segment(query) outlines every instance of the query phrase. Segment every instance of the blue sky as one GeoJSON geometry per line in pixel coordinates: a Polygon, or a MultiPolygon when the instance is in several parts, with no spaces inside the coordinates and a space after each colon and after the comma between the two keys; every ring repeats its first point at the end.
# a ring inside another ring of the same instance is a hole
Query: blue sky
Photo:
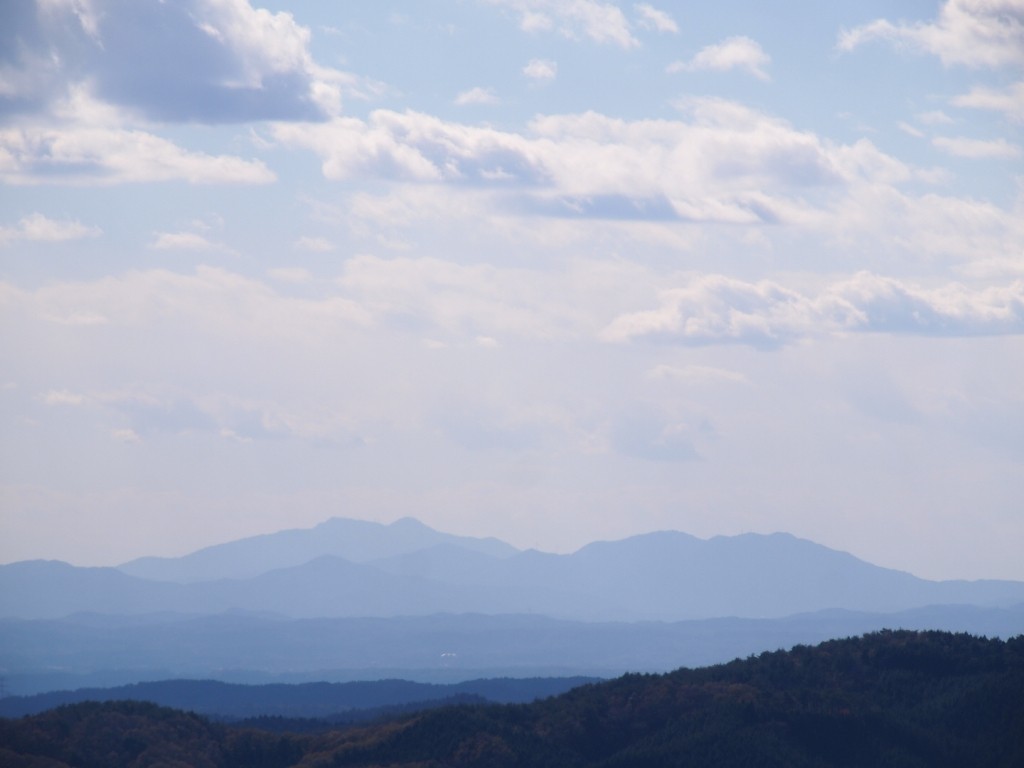
{"type": "Polygon", "coordinates": [[[1018,0],[924,2],[638,3],[603,0],[434,0],[406,3],[87,0],[14,0],[0,10],[0,230],[2,562],[39,557],[108,565],[144,554],[178,554],[217,541],[344,516],[389,521],[409,514],[450,532],[498,536],[520,546],[567,552],[589,541],[671,527],[701,536],[782,529],[924,577],[1024,578],[1024,133],[1024,3],[1018,0]]]}

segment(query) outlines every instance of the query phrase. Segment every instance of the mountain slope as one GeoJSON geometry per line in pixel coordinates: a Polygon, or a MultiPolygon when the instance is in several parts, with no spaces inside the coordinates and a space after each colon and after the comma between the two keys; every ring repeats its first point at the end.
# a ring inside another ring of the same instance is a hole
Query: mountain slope
{"type": "Polygon", "coordinates": [[[432,711],[404,722],[404,727],[357,732],[339,740],[332,756],[335,765],[366,766],[458,765],[463,767],[528,765],[591,766],[645,766],[678,765],[823,767],[859,765],[951,767],[1024,765],[1024,638],[1004,642],[938,633],[884,633],[859,639],[828,642],[817,648],[801,647],[702,670],[682,670],[663,676],[630,675],[607,683],[581,687],[555,699],[513,708],[462,708],[432,711]]]}
{"type": "Polygon", "coordinates": [[[168,610],[182,610],[189,602],[187,590],[180,585],[158,583],[132,577],[112,568],[82,568],[58,561],[34,560],[0,566],[0,617],[45,618],[64,616],[83,611],[116,614],[137,614],[168,610]]]}
{"type": "Polygon", "coordinates": [[[454,586],[469,584],[485,586],[492,590],[488,606],[465,608],[496,613],[526,610],[564,618],[599,621],[618,620],[647,620],[670,621],[727,616],[769,618],[834,608],[859,611],[896,611],[933,604],[1009,605],[1024,601],[1024,581],[931,582],[906,573],[872,565],[852,556],[787,534],[748,534],[704,540],[678,532],[666,531],[637,536],[618,541],[593,543],[569,555],[556,555],[529,550],[500,560],[443,551],[423,551],[368,564],[393,573],[417,573],[454,586]],[[505,601],[510,594],[526,595],[530,589],[534,593],[518,607],[505,601]]]}
{"type": "MultiPolygon", "coordinates": [[[[619,541],[594,543],[555,564],[546,577],[570,589],[587,588],[602,595],[611,605],[627,607],[635,619],[674,620],[728,616],[767,618],[837,607],[867,611],[895,611],[931,604],[967,603],[997,605],[1024,601],[1024,582],[931,582],[903,572],[877,567],[849,555],[787,534],[720,536],[705,541],[677,532],[656,532],[619,541]]],[[[507,565],[514,565],[521,555],[510,559],[507,565]]],[[[536,563],[530,563],[530,570],[537,573],[536,563]]]]}

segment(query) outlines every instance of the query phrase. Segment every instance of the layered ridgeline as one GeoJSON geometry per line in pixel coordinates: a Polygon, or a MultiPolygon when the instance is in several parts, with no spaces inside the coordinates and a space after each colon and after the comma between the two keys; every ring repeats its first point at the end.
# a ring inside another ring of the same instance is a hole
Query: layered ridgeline
{"type": "Polygon", "coordinates": [[[334,518],[314,528],[254,537],[208,548],[181,558],[144,558],[116,568],[79,568],[60,562],[31,561],[0,566],[0,670],[8,692],[18,694],[183,677],[250,683],[332,681],[398,678],[428,682],[451,682],[486,677],[615,676],[627,671],[651,672],[720,662],[758,652],[889,628],[942,629],[1003,637],[1024,633],[1024,582],[934,582],[868,564],[849,555],[783,534],[722,537],[704,540],[676,532],[653,533],[615,542],[595,543],[567,556],[519,550],[496,540],[452,536],[407,518],[390,525],[334,518]]]}
{"type": "Polygon", "coordinates": [[[241,720],[252,718],[320,719],[335,723],[365,721],[395,709],[423,709],[454,701],[489,703],[523,703],[560,694],[580,685],[599,681],[594,678],[570,677],[566,678],[504,678],[482,679],[446,684],[421,683],[396,679],[339,683],[326,683],[245,685],[209,680],[164,680],[105,688],[82,688],[71,691],[56,691],[28,696],[8,696],[0,699],[0,717],[11,718],[37,714],[56,707],[88,701],[145,701],[227,720],[241,720]]]}
{"type": "Polygon", "coordinates": [[[33,766],[90,766],[187,765],[205,768],[335,766],[451,766],[455,768],[501,768],[505,766],[614,767],[692,765],[827,768],[856,765],[991,768],[1024,764],[1024,638],[1004,641],[941,633],[886,633],[763,654],[726,665],[654,676],[629,675],[612,681],[577,688],[557,697],[525,705],[474,705],[430,710],[375,725],[308,735],[270,733],[213,723],[196,715],[136,702],[76,704],[18,720],[0,720],[0,764],[33,766]]]}
{"type": "Polygon", "coordinates": [[[889,612],[936,605],[1010,606],[1024,602],[1024,581],[927,581],[903,572],[877,567],[849,555],[785,534],[749,534],[703,540],[678,532],[657,532],[613,542],[597,542],[568,555],[518,550],[496,540],[452,536],[407,518],[388,525],[334,518],[314,528],[249,538],[209,548],[178,559],[144,558],[113,568],[80,568],[56,561],[29,561],[0,566],[0,617],[28,619],[57,618],[81,612],[127,615],[173,612],[194,615],[240,611],[270,613],[289,618],[414,616],[439,613],[536,614],[562,619],[594,621],[675,621],[718,617],[773,618],[826,609],[889,612]]]}

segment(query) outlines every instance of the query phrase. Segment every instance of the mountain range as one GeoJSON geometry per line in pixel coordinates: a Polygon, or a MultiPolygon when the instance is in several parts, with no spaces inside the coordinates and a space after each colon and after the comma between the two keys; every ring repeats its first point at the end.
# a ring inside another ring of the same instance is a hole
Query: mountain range
{"type": "Polygon", "coordinates": [[[588,545],[569,555],[519,550],[495,539],[479,539],[445,534],[407,517],[389,525],[335,518],[311,529],[292,530],[220,544],[179,558],[142,558],[114,568],[83,568],[56,561],[27,561],[0,566],[0,617],[27,619],[59,618],[82,612],[127,616],[163,612],[202,616],[233,611],[262,613],[291,618],[389,617],[442,613],[529,614],[581,621],[678,621],[720,617],[773,618],[828,609],[875,612],[901,611],[930,605],[963,604],[997,607],[1024,603],[1024,581],[931,581],[870,564],[844,553],[786,534],[722,536],[704,540],[679,532],[665,531],[588,545]]]}
{"type": "Polygon", "coordinates": [[[245,683],[375,680],[389,678],[448,683],[484,677],[616,676],[628,671],[653,672],[717,663],[763,651],[886,629],[936,629],[1006,637],[1024,633],[1024,581],[932,581],[873,565],[847,554],[786,534],[723,536],[705,540],[670,530],[593,544],[567,555],[517,549],[499,540],[450,535],[407,517],[389,525],[336,518],[309,529],[297,529],[220,544],[177,558],[140,558],[117,567],[84,568],[57,561],[27,561],[0,566],[0,677],[8,692],[26,695],[65,688],[118,685],[170,678],[204,678],[245,683]]]}

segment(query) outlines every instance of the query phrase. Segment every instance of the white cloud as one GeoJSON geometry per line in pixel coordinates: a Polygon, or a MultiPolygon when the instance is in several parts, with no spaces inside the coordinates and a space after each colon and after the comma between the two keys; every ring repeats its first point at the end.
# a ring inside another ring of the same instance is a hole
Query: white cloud
{"type": "Polygon", "coordinates": [[[88,402],[87,398],[83,394],[71,392],[66,390],[51,390],[44,393],[40,396],[40,400],[47,405],[52,406],[79,406],[84,405],[88,402]]]}
{"type": "Polygon", "coordinates": [[[332,251],[334,248],[333,244],[326,238],[320,237],[302,236],[295,241],[294,247],[301,250],[322,253],[332,251]]]}
{"type": "Polygon", "coordinates": [[[499,103],[499,99],[492,88],[475,87],[458,94],[454,101],[455,104],[460,106],[471,105],[493,105],[499,103]]]}
{"type": "Polygon", "coordinates": [[[674,62],[666,68],[669,73],[684,71],[692,72],[705,70],[726,71],[737,69],[744,70],[759,79],[766,81],[770,79],[765,67],[772,61],[757,42],[746,36],[737,36],[729,38],[718,44],[705,47],[690,60],[685,62],[681,61],[674,62]]]}
{"type": "Polygon", "coordinates": [[[23,124],[0,129],[0,179],[16,184],[109,185],[123,183],[181,180],[196,184],[264,184],[277,178],[262,161],[190,151],[147,131],[122,127],[131,120],[123,111],[97,99],[88,84],[80,83],[71,87],[65,97],[55,105],[51,118],[34,118],[23,124]]]}
{"type": "Polygon", "coordinates": [[[922,123],[929,125],[937,125],[952,124],[954,121],[950,116],[940,110],[935,110],[917,114],[917,119],[922,123]]]}
{"type": "Polygon", "coordinates": [[[679,29],[677,24],[670,14],[664,11],[655,8],[649,4],[644,3],[633,6],[639,18],[638,24],[643,28],[655,30],[659,32],[678,33],[679,29]]]}
{"type": "Polygon", "coordinates": [[[484,181],[511,188],[528,184],[536,204],[549,214],[601,216],[608,209],[616,216],[643,218],[653,215],[693,219],[751,222],[787,216],[792,204],[772,195],[784,189],[836,184],[847,170],[855,178],[867,170],[850,164],[854,155],[866,160],[867,151],[835,152],[813,136],[737,104],[714,100],[694,100],[685,105],[690,121],[649,120],[630,122],[591,113],[536,118],[525,135],[484,127],[449,123],[428,115],[378,110],[368,120],[341,119],[321,124],[274,126],[275,137],[286,145],[308,147],[322,156],[324,175],[338,180],[366,174],[424,182],[484,181]]]}
{"type": "Polygon", "coordinates": [[[473,156],[488,145],[498,148],[507,142],[504,134],[490,129],[455,126],[429,116],[411,112],[401,113],[379,110],[372,113],[368,122],[353,118],[338,118],[328,123],[299,125],[283,124],[274,126],[273,131],[276,138],[286,145],[306,147],[320,154],[323,159],[323,172],[326,177],[337,180],[366,172],[421,181],[432,181],[462,176],[459,166],[460,159],[473,162],[473,156]]]}
{"type": "Polygon", "coordinates": [[[243,67],[243,85],[247,87],[259,87],[267,75],[294,71],[308,71],[314,67],[308,49],[310,38],[309,30],[296,23],[293,16],[286,12],[274,13],[265,9],[255,9],[245,0],[205,0],[197,7],[203,15],[196,19],[197,26],[206,34],[225,45],[237,56],[243,67]]]}
{"type": "Polygon", "coordinates": [[[523,74],[531,79],[540,81],[553,80],[557,75],[557,64],[555,61],[540,59],[532,59],[528,63],[522,70],[523,74]]]}
{"type": "Polygon", "coordinates": [[[47,321],[58,325],[70,327],[78,327],[82,328],[106,325],[109,321],[105,315],[97,311],[81,311],[73,310],[69,312],[61,314],[48,314],[44,316],[47,321]]]}
{"type": "Polygon", "coordinates": [[[625,341],[640,338],[695,344],[737,342],[758,345],[772,345],[786,341],[798,333],[802,335],[812,324],[809,302],[798,294],[774,283],[764,282],[756,284],[747,283],[721,275],[694,277],[686,287],[665,290],[662,295],[662,306],[654,310],[629,313],[616,318],[602,334],[607,341],[625,341]]]}
{"type": "Polygon", "coordinates": [[[182,231],[184,232],[156,232],[154,240],[149,247],[158,250],[186,250],[234,253],[228,246],[208,239],[202,235],[194,232],[182,231]]]}
{"type": "Polygon", "coordinates": [[[568,306],[560,299],[564,286],[558,281],[550,281],[543,272],[483,265],[461,265],[435,258],[404,258],[382,259],[371,256],[356,256],[346,262],[345,270],[338,283],[345,297],[356,303],[382,324],[398,318],[432,338],[449,334],[457,338],[468,333],[479,344],[481,339],[514,336],[536,338],[563,338],[577,335],[598,324],[581,309],[568,306]]]}
{"type": "Polygon", "coordinates": [[[145,3],[125,15],[113,0],[45,0],[46,12],[39,30],[48,49],[70,29],[62,17],[75,16],[87,41],[62,48],[63,60],[51,73],[54,86],[59,86],[63,72],[72,72],[95,83],[98,94],[157,120],[222,122],[255,119],[316,119],[340,113],[343,95],[364,96],[379,93],[381,85],[317,63],[310,53],[311,33],[288,13],[255,8],[246,0],[184,0],[178,3],[145,3]],[[166,61],[175,60],[173,89],[169,87],[166,61]]]}
{"type": "Polygon", "coordinates": [[[144,331],[166,329],[167,318],[173,318],[175,333],[184,338],[196,335],[207,337],[217,349],[219,343],[247,339],[261,343],[284,339],[289,346],[316,338],[322,343],[346,330],[370,327],[375,315],[341,293],[319,299],[302,299],[280,294],[266,283],[216,267],[200,266],[190,273],[180,273],[162,269],[141,270],[91,281],[50,283],[36,290],[21,290],[0,284],[6,292],[4,306],[8,312],[18,311],[22,320],[29,323],[49,323],[72,316],[102,315],[104,333],[113,333],[122,328],[134,328],[144,331]]]}
{"type": "Polygon", "coordinates": [[[883,332],[947,336],[1001,334],[1024,334],[1024,280],[1009,285],[976,290],[955,283],[938,289],[924,289],[864,272],[851,278],[828,286],[814,295],[799,292],[770,281],[751,283],[720,275],[702,275],[691,278],[685,286],[663,291],[661,308],[621,315],[606,328],[602,336],[609,341],[624,341],[643,338],[685,344],[741,343],[756,346],[773,346],[828,332],[883,332]]]}
{"type": "Polygon", "coordinates": [[[54,81],[58,79],[61,67],[60,59],[46,52],[33,50],[22,44],[16,52],[15,62],[0,62],[0,97],[12,99],[33,100],[37,99],[51,88],[54,81]]]}
{"type": "MultiPolygon", "coordinates": [[[[190,275],[153,270],[87,283],[59,284],[16,294],[29,317],[104,311],[111,327],[156,328],[170,316],[181,334],[202,333],[219,345],[238,338],[266,344],[275,339],[289,347],[317,338],[320,344],[338,344],[338,334],[395,328],[420,344],[424,338],[492,346],[491,340],[510,337],[555,340],[601,337],[609,342],[648,339],[699,345],[730,343],[772,346],[833,333],[873,332],[942,336],[1024,334],[1024,280],[979,288],[957,283],[931,288],[864,272],[817,288],[800,290],[772,281],[749,282],[717,274],[692,274],[661,293],[660,306],[649,311],[627,311],[622,297],[623,273],[608,273],[607,280],[593,281],[596,265],[588,262],[555,279],[544,271],[457,264],[434,258],[380,258],[361,255],[348,260],[333,292],[314,298],[286,297],[263,283],[223,270],[203,266],[190,275]]],[[[730,373],[688,366],[653,369],[651,376],[681,380],[740,380],[730,373]]],[[[57,389],[43,397],[50,404],[83,404],[84,396],[57,389]]],[[[274,270],[275,280],[306,280],[305,271],[274,270]]],[[[657,275],[643,271],[628,278],[657,286],[657,275]]]]}
{"type": "Polygon", "coordinates": [[[947,0],[943,5],[936,20],[931,23],[904,24],[880,19],[841,33],[838,42],[839,50],[848,51],[873,40],[882,40],[938,56],[945,65],[961,65],[992,68],[1020,66],[1024,63],[1024,0],[947,0]]]}
{"type": "Polygon", "coordinates": [[[633,35],[628,21],[620,9],[615,5],[597,0],[484,0],[489,4],[507,8],[519,14],[521,29],[529,32],[546,31],[556,27],[565,36],[575,39],[585,37],[594,42],[614,44],[627,49],[641,45],[633,35]]]}
{"type": "Polygon", "coordinates": [[[274,126],[274,136],[286,146],[305,147],[321,155],[325,177],[336,180],[373,177],[422,185],[468,186],[474,193],[471,199],[423,187],[414,203],[406,197],[355,196],[348,212],[356,220],[379,221],[381,233],[425,218],[425,210],[442,219],[493,220],[497,217],[541,216],[550,237],[555,221],[715,222],[756,226],[767,236],[783,227],[821,238],[852,253],[871,254],[901,254],[914,260],[942,258],[973,260],[985,254],[991,259],[1018,252],[1023,227],[1016,213],[990,203],[933,194],[913,195],[900,189],[913,181],[935,183],[935,171],[907,165],[862,138],[853,144],[837,144],[735,102],[713,99],[690,99],[679,105],[683,113],[678,120],[622,120],[595,113],[538,116],[523,133],[449,122],[416,112],[374,111],[366,121],[349,118],[319,124],[274,126]],[[472,217],[462,214],[466,205],[472,206],[472,217]]]}
{"type": "Polygon", "coordinates": [[[298,285],[310,282],[312,278],[311,273],[306,269],[299,267],[282,267],[280,268],[272,268],[267,271],[268,276],[277,281],[298,285]]]}
{"type": "Polygon", "coordinates": [[[135,386],[125,389],[92,391],[85,393],[51,390],[36,398],[47,406],[87,406],[101,414],[105,421],[115,421],[121,424],[108,432],[117,441],[136,443],[153,434],[187,435],[206,433],[250,442],[255,439],[276,439],[284,437],[319,440],[351,437],[346,421],[323,413],[315,414],[312,409],[292,408],[266,400],[219,394],[183,394],[171,388],[150,386],[135,386]]]}
{"type": "Polygon", "coordinates": [[[901,121],[898,124],[899,129],[905,133],[916,138],[922,138],[925,136],[924,132],[905,122],[901,121]]]}
{"type": "Polygon", "coordinates": [[[133,443],[137,443],[141,442],[141,438],[132,428],[119,428],[111,431],[111,437],[120,442],[133,443]]]}
{"type": "Polygon", "coordinates": [[[959,157],[979,159],[998,158],[1016,158],[1021,156],[1022,152],[1021,147],[1004,139],[982,140],[960,137],[937,137],[932,140],[932,144],[939,149],[951,155],[959,157]]]}
{"type": "Polygon", "coordinates": [[[987,280],[1009,278],[1024,279],[1024,256],[1018,255],[1008,255],[989,258],[983,257],[969,263],[958,268],[958,272],[971,278],[987,280]]]}
{"type": "Polygon", "coordinates": [[[0,129],[0,179],[12,184],[109,185],[123,183],[182,180],[195,184],[262,184],[274,181],[276,177],[262,161],[186,150],[170,141],[148,132],[111,126],[74,123],[59,125],[36,123],[30,125],[0,129]]]}
{"type": "Polygon", "coordinates": [[[95,41],[99,41],[99,30],[98,15],[92,0],[38,0],[39,10],[46,14],[54,15],[60,13],[70,13],[75,17],[84,32],[95,41]]]}
{"type": "Polygon", "coordinates": [[[980,109],[1001,112],[1014,123],[1024,123],[1024,80],[1009,85],[1002,89],[979,86],[972,88],[970,92],[954,97],[950,102],[955,106],[963,108],[980,109]]]}
{"type": "Polygon", "coordinates": [[[60,242],[100,236],[102,232],[99,228],[84,225],[76,221],[60,220],[51,219],[40,213],[34,213],[21,219],[16,227],[0,227],[0,247],[12,243],[21,241],[42,242],[60,242]]]}
{"type": "Polygon", "coordinates": [[[653,379],[660,379],[685,383],[704,383],[716,385],[723,383],[748,384],[750,380],[744,375],[736,371],[710,366],[698,365],[675,366],[664,364],[660,364],[649,370],[647,375],[653,379]]]}

